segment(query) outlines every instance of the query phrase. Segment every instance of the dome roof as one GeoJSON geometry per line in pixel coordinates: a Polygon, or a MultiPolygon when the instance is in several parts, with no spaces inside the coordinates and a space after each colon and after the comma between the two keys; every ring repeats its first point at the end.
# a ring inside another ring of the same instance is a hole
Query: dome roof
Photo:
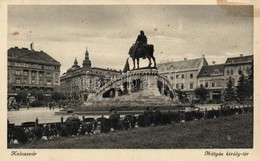
{"type": "Polygon", "coordinates": [[[67,70],[67,72],[70,72],[80,69],[80,65],[79,67],[78,62],[76,58],[75,57],[74,65],[72,67],[67,70]]]}

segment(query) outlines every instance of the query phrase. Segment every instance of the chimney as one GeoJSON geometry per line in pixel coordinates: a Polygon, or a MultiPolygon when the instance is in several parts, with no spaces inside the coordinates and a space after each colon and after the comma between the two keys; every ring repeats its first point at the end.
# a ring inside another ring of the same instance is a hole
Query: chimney
{"type": "Polygon", "coordinates": [[[185,57],[184,60],[185,61],[188,59],[185,57]]]}
{"type": "Polygon", "coordinates": [[[240,54],[240,57],[243,57],[243,54],[240,54]]]}
{"type": "Polygon", "coordinates": [[[202,58],[205,58],[205,55],[203,53],[202,58]]]}
{"type": "Polygon", "coordinates": [[[217,63],[214,61],[212,61],[212,64],[215,65],[217,63]]]}

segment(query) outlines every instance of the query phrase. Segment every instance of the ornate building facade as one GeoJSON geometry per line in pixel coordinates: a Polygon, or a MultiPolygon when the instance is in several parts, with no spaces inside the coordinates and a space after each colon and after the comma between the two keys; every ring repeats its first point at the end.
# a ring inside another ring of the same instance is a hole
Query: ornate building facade
{"type": "Polygon", "coordinates": [[[203,55],[201,58],[193,59],[186,59],[186,58],[182,61],[170,62],[158,64],[157,66],[160,74],[166,77],[167,77],[171,84],[174,89],[179,90],[186,92],[187,95],[189,100],[190,100],[194,99],[195,95],[194,96],[194,91],[197,86],[198,82],[197,81],[197,77],[200,71],[203,66],[208,66],[208,63],[203,55]]]}
{"type": "Polygon", "coordinates": [[[43,93],[46,97],[50,96],[53,91],[59,90],[60,82],[60,68],[61,64],[49,55],[43,51],[36,51],[32,49],[13,47],[8,50],[8,97],[16,96],[19,91],[23,90],[27,92],[29,96],[39,92],[43,93]]]}
{"type": "Polygon", "coordinates": [[[225,66],[224,71],[224,77],[226,80],[227,81],[229,77],[231,77],[234,83],[234,86],[237,86],[237,83],[239,79],[240,75],[240,74],[244,74],[246,76],[248,75],[250,71],[252,66],[253,66],[253,55],[245,56],[243,56],[242,54],[238,57],[227,58],[227,59],[224,65],[225,66]]]}
{"type": "Polygon", "coordinates": [[[79,96],[86,101],[90,93],[94,93],[102,86],[113,78],[121,74],[121,73],[122,72],[111,69],[105,69],[101,68],[91,67],[91,61],[89,58],[89,54],[88,50],[86,50],[85,55],[85,59],[83,60],[82,67],[79,66],[76,57],[74,63],[71,68],[70,68],[64,73],[62,75],[60,79],[60,90],[65,96],[69,98],[73,98],[73,96],[79,96]]]}
{"type": "Polygon", "coordinates": [[[222,97],[223,90],[225,89],[226,85],[226,80],[224,76],[224,64],[220,64],[216,65],[213,62],[213,65],[205,66],[203,66],[198,75],[198,86],[201,87],[205,87],[208,91],[209,95],[208,96],[208,100],[219,101],[221,101],[222,97]]]}
{"type": "Polygon", "coordinates": [[[228,58],[224,64],[219,64],[211,63],[214,64],[209,66],[204,56],[202,58],[186,60],[188,59],[182,60],[184,61],[170,62],[158,64],[159,73],[168,78],[171,83],[173,88],[186,92],[187,96],[190,101],[195,98],[194,91],[197,87],[205,87],[208,91],[208,100],[221,101],[223,98],[223,92],[227,86],[227,82],[230,76],[232,80],[234,89],[236,87],[241,73],[243,73],[246,77],[250,72],[251,68],[253,65],[253,55],[245,56],[241,55],[237,57],[228,58]]]}

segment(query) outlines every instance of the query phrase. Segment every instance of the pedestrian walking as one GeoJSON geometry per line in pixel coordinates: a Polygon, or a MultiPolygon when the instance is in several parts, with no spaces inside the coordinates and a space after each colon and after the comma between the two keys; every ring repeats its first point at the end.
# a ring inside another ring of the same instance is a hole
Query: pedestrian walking
{"type": "Polygon", "coordinates": [[[49,108],[51,111],[52,107],[52,102],[49,102],[49,108]]]}

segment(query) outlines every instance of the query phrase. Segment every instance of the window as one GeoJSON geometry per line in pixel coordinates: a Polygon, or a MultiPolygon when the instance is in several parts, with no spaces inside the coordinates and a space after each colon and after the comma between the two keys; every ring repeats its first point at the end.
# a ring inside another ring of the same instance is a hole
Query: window
{"type": "Polygon", "coordinates": [[[16,71],[16,75],[21,75],[21,71],[17,70],[16,71]]]}
{"type": "Polygon", "coordinates": [[[26,79],[24,79],[23,82],[24,84],[28,84],[28,80],[26,79]]]}
{"type": "Polygon", "coordinates": [[[212,82],[212,87],[215,87],[215,82],[212,82]]]}
{"type": "Polygon", "coordinates": [[[169,69],[169,70],[173,70],[174,68],[172,64],[169,69]]]}
{"type": "Polygon", "coordinates": [[[190,79],[193,79],[193,73],[190,74],[190,79]]]}
{"type": "Polygon", "coordinates": [[[47,77],[51,77],[51,74],[49,73],[47,73],[47,77]]]}
{"type": "Polygon", "coordinates": [[[182,79],[184,79],[184,74],[182,74],[182,79]]]}
{"type": "Polygon", "coordinates": [[[216,84],[217,87],[221,87],[221,82],[219,80],[216,84]]]}
{"type": "Polygon", "coordinates": [[[34,79],[32,79],[31,82],[32,84],[36,84],[36,80],[34,79]]]}
{"type": "Polygon", "coordinates": [[[39,84],[42,85],[43,85],[43,81],[41,80],[39,80],[39,84]]]}
{"type": "Polygon", "coordinates": [[[230,73],[229,68],[227,71],[227,75],[231,74],[230,73]]]}
{"type": "Polygon", "coordinates": [[[246,74],[249,74],[250,72],[250,70],[248,66],[246,69],[246,74]]]}
{"type": "Polygon", "coordinates": [[[190,89],[193,89],[193,83],[190,83],[190,89]]]}
{"type": "Polygon", "coordinates": [[[36,76],[36,72],[32,71],[31,74],[31,76],[35,77],[36,76]]]}
{"type": "Polygon", "coordinates": [[[59,78],[58,73],[55,73],[55,78],[58,79],[59,78]]]}
{"type": "Polygon", "coordinates": [[[179,84],[176,84],[176,89],[179,89],[179,84]]]}
{"type": "Polygon", "coordinates": [[[23,74],[24,76],[28,76],[28,71],[24,71],[23,74]]]}
{"type": "Polygon", "coordinates": [[[219,69],[215,69],[213,73],[214,74],[216,75],[220,73],[219,69]]]}
{"type": "Polygon", "coordinates": [[[238,74],[241,75],[243,73],[241,68],[239,68],[238,74]]]}
{"type": "Polygon", "coordinates": [[[176,79],[179,79],[179,75],[176,75],[176,79]]]}
{"type": "Polygon", "coordinates": [[[233,69],[231,69],[231,75],[235,74],[234,73],[233,69]]]}
{"type": "Polygon", "coordinates": [[[21,82],[21,80],[20,79],[16,79],[16,84],[20,84],[21,82]]]}
{"type": "Polygon", "coordinates": [[[42,78],[43,77],[43,73],[39,73],[39,77],[42,78]]]}
{"type": "Polygon", "coordinates": [[[51,85],[51,80],[47,80],[47,85],[51,85]]]}
{"type": "Polygon", "coordinates": [[[181,89],[184,89],[184,84],[181,84],[181,89]]]}
{"type": "Polygon", "coordinates": [[[206,89],[208,86],[208,82],[206,82],[205,85],[206,89]]]}

